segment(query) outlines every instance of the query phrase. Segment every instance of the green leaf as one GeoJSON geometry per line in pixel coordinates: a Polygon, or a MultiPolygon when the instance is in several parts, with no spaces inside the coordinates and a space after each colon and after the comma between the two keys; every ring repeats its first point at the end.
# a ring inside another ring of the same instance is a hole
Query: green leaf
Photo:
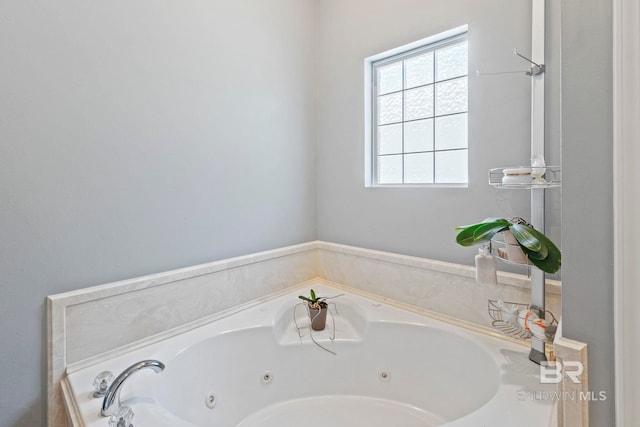
{"type": "Polygon", "coordinates": [[[487,217],[489,218],[485,218],[481,223],[497,222],[501,223],[510,224],[509,221],[503,218],[495,217],[487,217]]]}
{"type": "Polygon", "coordinates": [[[311,299],[314,304],[317,300],[316,294],[315,293],[313,289],[311,289],[310,292],[311,299]]]}
{"type": "Polygon", "coordinates": [[[467,228],[472,227],[479,226],[483,224],[494,223],[498,224],[510,225],[510,224],[506,219],[500,218],[487,218],[482,221],[483,222],[478,223],[461,226],[457,226],[453,228],[456,230],[463,230],[467,228]]]}
{"type": "Polygon", "coordinates": [[[551,256],[547,256],[544,260],[538,260],[531,257],[529,258],[530,262],[543,271],[550,274],[556,273],[560,268],[561,264],[560,263],[560,259],[557,259],[551,256]]]}
{"type": "Polygon", "coordinates": [[[526,248],[527,247],[519,246],[522,250],[530,260],[544,260],[548,255],[548,251],[545,246],[545,251],[543,252],[538,252],[532,251],[526,248]]]}
{"type": "Polygon", "coordinates": [[[488,241],[498,232],[508,228],[510,224],[507,220],[499,219],[498,220],[489,222],[484,222],[463,227],[458,227],[455,229],[462,229],[456,238],[456,242],[463,246],[469,246],[488,241]]]}
{"type": "Polygon", "coordinates": [[[303,300],[309,302],[313,303],[313,301],[307,297],[305,296],[300,295],[299,297],[298,295],[298,298],[303,300]]]}
{"type": "Polygon", "coordinates": [[[533,258],[529,258],[532,263],[543,271],[550,274],[556,273],[561,268],[561,253],[554,243],[550,240],[542,233],[534,229],[530,229],[531,233],[543,244],[548,248],[548,255],[542,260],[538,260],[533,258]]]}
{"type": "Polygon", "coordinates": [[[474,237],[474,234],[477,229],[483,226],[483,224],[477,224],[466,227],[456,236],[456,242],[463,246],[471,246],[477,243],[474,237]]]}
{"type": "Polygon", "coordinates": [[[503,224],[495,223],[491,223],[483,224],[483,226],[475,228],[474,231],[473,237],[476,242],[479,242],[491,240],[494,236],[496,234],[506,229],[508,226],[503,224]]]}
{"type": "Polygon", "coordinates": [[[546,251],[546,248],[542,249],[543,247],[541,241],[531,232],[532,228],[521,224],[513,224],[510,226],[510,230],[520,245],[523,246],[533,252],[546,251]]]}

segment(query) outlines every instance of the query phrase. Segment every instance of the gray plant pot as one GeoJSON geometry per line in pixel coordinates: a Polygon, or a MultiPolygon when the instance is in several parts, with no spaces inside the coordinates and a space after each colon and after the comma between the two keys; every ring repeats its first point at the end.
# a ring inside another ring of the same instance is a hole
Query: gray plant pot
{"type": "Polygon", "coordinates": [[[327,309],[327,303],[322,303],[320,309],[314,308],[309,305],[309,313],[311,322],[311,326],[313,330],[319,331],[324,330],[326,325],[327,309]]]}

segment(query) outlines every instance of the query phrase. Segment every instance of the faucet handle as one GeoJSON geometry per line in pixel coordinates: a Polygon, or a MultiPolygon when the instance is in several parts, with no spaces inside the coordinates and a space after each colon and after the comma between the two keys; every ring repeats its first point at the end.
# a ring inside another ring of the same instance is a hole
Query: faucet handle
{"type": "Polygon", "coordinates": [[[134,415],[133,411],[130,407],[126,406],[121,406],[117,412],[109,418],[109,427],[134,427],[131,423],[134,415]]]}
{"type": "Polygon", "coordinates": [[[109,371],[103,371],[96,376],[91,384],[94,386],[94,390],[93,397],[97,398],[105,395],[110,385],[114,378],[114,375],[109,371]]]}

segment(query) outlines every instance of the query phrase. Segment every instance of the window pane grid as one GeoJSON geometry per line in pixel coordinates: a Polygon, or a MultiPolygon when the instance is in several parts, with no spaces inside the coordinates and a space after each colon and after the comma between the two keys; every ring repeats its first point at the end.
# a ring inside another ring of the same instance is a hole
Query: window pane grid
{"type": "Polygon", "coordinates": [[[436,83],[441,83],[459,79],[463,77],[468,77],[468,74],[463,74],[457,76],[440,80],[435,80],[432,82],[416,86],[413,86],[406,89],[400,89],[389,92],[379,93],[376,95],[379,97],[384,96],[401,93],[409,90],[421,88],[429,86],[433,86],[436,83]]]}
{"type": "Polygon", "coordinates": [[[375,72],[374,89],[375,104],[374,108],[376,149],[374,157],[376,180],[377,184],[467,183],[467,142],[468,88],[467,43],[465,34],[464,38],[457,37],[454,41],[439,43],[433,47],[422,48],[407,54],[401,54],[373,64],[375,72]],[[399,141],[385,142],[385,135],[399,134],[399,141]],[[381,81],[386,81],[385,91],[378,91],[381,81]],[[381,77],[380,69],[387,76],[381,77]],[[393,99],[384,97],[395,95],[393,99]],[[399,129],[391,131],[392,126],[399,129]],[[407,133],[410,126],[412,133],[407,133]]]}

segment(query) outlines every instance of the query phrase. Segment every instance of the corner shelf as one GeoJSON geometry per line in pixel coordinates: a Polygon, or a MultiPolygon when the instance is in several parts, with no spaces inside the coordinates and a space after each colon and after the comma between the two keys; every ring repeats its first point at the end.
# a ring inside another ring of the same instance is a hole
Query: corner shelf
{"type": "MultiPolygon", "coordinates": [[[[537,326],[538,335],[534,337],[546,343],[552,343],[557,328],[558,322],[555,316],[551,311],[539,308],[531,305],[519,303],[505,302],[488,299],[488,311],[492,321],[492,326],[505,335],[518,339],[528,339],[535,335],[527,324],[528,316],[521,316],[521,310],[531,311],[544,314],[545,326],[537,326]],[[540,331],[549,330],[549,335],[540,336],[540,331]]],[[[536,323],[534,318],[534,322],[529,320],[532,324],[536,323]]]]}
{"type": "MultiPolygon", "coordinates": [[[[530,182],[503,184],[502,179],[504,176],[504,170],[514,168],[512,167],[505,167],[490,169],[489,171],[488,178],[489,184],[496,188],[505,189],[522,189],[526,190],[537,189],[543,189],[561,187],[562,176],[560,167],[556,166],[546,166],[541,178],[537,180],[531,176],[530,182]]],[[[520,168],[536,169],[529,166],[525,167],[519,167],[520,168]]]]}

